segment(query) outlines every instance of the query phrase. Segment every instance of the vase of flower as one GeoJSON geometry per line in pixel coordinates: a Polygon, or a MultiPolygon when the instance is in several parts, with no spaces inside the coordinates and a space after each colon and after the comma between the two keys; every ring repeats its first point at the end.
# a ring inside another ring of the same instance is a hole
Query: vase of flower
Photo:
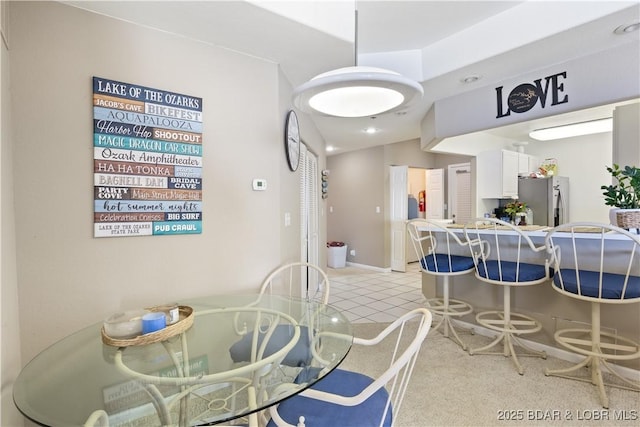
{"type": "Polygon", "coordinates": [[[510,216],[512,224],[519,225],[526,225],[527,206],[526,203],[515,200],[515,201],[506,204],[504,211],[510,216]]]}
{"type": "Polygon", "coordinates": [[[527,216],[526,212],[522,213],[517,213],[516,216],[516,222],[515,220],[516,225],[522,226],[526,226],[527,224],[526,218],[527,216]]]}

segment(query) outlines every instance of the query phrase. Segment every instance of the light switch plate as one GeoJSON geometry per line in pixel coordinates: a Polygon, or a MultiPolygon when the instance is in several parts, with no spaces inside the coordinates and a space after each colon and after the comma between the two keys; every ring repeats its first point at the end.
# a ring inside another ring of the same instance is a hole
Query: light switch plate
{"type": "Polygon", "coordinates": [[[252,186],[254,191],[263,191],[267,189],[267,183],[266,179],[254,179],[253,182],[252,186]]]}

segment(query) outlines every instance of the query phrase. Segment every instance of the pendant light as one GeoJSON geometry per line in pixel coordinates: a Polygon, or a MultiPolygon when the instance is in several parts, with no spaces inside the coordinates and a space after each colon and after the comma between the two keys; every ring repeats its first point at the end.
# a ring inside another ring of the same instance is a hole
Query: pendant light
{"type": "Polygon", "coordinates": [[[310,113],[318,113],[330,116],[355,118],[371,116],[402,109],[415,100],[420,99],[424,93],[421,84],[397,73],[389,70],[373,67],[358,66],[357,44],[358,40],[358,12],[356,8],[355,15],[355,66],[342,68],[320,74],[295,89],[293,94],[295,106],[301,110],[310,113]]]}

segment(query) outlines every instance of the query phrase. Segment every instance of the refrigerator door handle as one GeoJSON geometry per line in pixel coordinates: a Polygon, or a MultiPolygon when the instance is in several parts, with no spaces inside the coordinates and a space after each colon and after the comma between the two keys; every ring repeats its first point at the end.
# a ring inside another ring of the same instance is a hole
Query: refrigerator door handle
{"type": "Polygon", "coordinates": [[[554,228],[565,222],[563,217],[565,212],[564,204],[564,200],[563,200],[561,191],[558,185],[554,213],[554,228]]]}

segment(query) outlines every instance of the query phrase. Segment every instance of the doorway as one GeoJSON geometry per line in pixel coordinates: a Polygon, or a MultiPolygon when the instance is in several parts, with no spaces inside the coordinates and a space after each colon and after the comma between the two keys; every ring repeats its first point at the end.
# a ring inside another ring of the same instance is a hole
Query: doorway
{"type": "MultiPolygon", "coordinates": [[[[409,166],[390,166],[389,172],[390,188],[390,225],[391,233],[390,237],[391,255],[390,266],[393,271],[405,272],[407,263],[413,250],[407,238],[406,223],[409,218],[409,193],[414,190],[409,188],[409,166]]],[[[424,198],[423,215],[418,215],[430,219],[444,219],[444,169],[423,169],[424,175],[422,188],[424,188],[424,198]]]]}

